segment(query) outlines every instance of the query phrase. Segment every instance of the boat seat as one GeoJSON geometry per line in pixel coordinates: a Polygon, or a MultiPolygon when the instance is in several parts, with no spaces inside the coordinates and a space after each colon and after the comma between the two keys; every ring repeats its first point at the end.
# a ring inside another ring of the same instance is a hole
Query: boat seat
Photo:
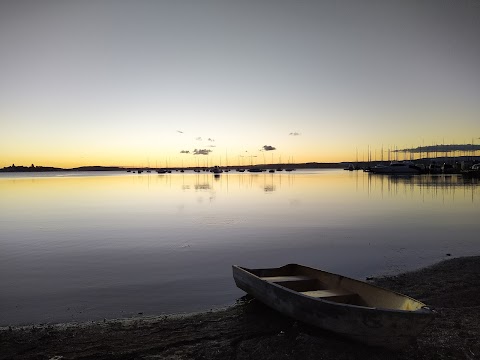
{"type": "Polygon", "coordinates": [[[305,291],[300,293],[311,297],[320,298],[327,300],[331,300],[333,301],[347,299],[352,297],[356,295],[356,294],[340,288],[339,288],[334,289],[317,290],[309,291],[305,291]]]}
{"type": "Polygon", "coordinates": [[[313,278],[307,276],[301,275],[297,275],[295,276],[281,276],[265,277],[261,277],[261,279],[267,281],[277,283],[293,281],[297,281],[314,280],[313,278]]]}

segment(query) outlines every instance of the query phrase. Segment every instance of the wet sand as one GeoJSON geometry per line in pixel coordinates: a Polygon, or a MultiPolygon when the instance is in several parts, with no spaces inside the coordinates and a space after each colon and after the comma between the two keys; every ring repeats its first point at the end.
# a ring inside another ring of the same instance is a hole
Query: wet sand
{"type": "Polygon", "coordinates": [[[393,352],[385,349],[365,346],[292,320],[270,309],[253,299],[244,298],[236,305],[226,309],[203,313],[178,316],[146,317],[90,323],[19,327],[0,330],[0,359],[190,359],[381,359],[480,359],[480,256],[451,259],[421,270],[390,277],[372,279],[375,284],[409,295],[426,303],[438,312],[438,316],[418,338],[416,343],[401,351],[393,352]]]}

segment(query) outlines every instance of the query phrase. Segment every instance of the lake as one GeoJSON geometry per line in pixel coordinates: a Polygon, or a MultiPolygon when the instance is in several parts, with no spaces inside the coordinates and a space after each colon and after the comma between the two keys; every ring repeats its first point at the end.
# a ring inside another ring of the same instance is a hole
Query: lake
{"type": "Polygon", "coordinates": [[[231,272],[232,263],[249,267],[270,267],[293,263],[299,263],[360,279],[370,276],[386,275],[415,269],[451,256],[478,255],[480,251],[480,184],[478,180],[464,180],[460,175],[434,176],[394,177],[332,169],[269,173],[224,173],[217,177],[210,173],[174,172],[170,174],[111,172],[64,172],[25,174],[0,174],[0,325],[11,325],[93,320],[131,316],[139,314],[154,315],[208,310],[232,304],[245,293],[235,287],[231,272]]]}

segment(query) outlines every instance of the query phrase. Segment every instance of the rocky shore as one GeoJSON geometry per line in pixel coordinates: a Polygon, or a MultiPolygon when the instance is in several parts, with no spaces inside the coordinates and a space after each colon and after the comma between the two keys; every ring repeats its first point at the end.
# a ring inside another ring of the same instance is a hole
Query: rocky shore
{"type": "Polygon", "coordinates": [[[437,310],[438,316],[419,337],[416,343],[398,352],[358,344],[285,317],[254,300],[245,297],[236,305],[226,309],[197,314],[156,317],[145,317],[78,324],[67,324],[5,328],[0,329],[0,359],[210,359],[361,359],[480,359],[480,257],[466,257],[447,260],[428,268],[391,277],[372,279],[375,284],[415,297],[437,310]]]}

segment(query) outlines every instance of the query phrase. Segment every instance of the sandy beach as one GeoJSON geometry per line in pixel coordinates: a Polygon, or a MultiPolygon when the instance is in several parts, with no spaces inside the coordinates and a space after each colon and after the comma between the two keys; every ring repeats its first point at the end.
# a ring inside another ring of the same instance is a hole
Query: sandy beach
{"type": "Polygon", "coordinates": [[[480,256],[449,259],[435,265],[413,272],[370,280],[379,285],[409,295],[426,303],[438,312],[438,316],[418,338],[416,343],[399,352],[362,345],[287,318],[248,297],[241,298],[236,305],[230,308],[195,314],[152,317],[142,317],[96,322],[2,328],[0,332],[0,359],[207,359],[470,359],[478,359],[480,355],[480,264],[480,256]]]}

